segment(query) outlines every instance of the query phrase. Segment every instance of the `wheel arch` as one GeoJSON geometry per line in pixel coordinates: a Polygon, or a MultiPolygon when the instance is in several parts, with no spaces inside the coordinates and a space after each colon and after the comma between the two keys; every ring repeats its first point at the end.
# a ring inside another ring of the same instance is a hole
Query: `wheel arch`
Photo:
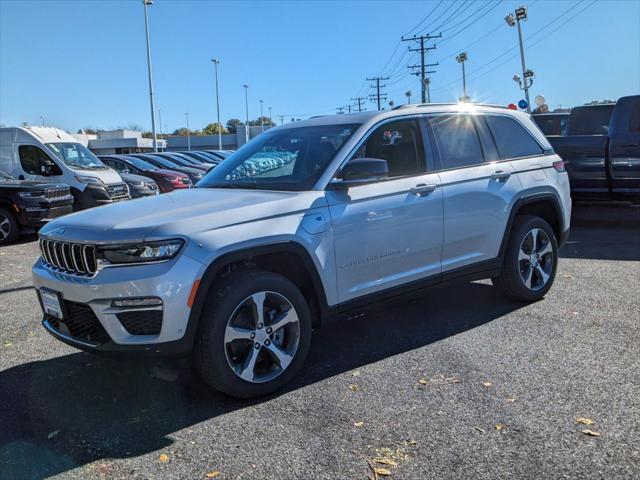
{"type": "Polygon", "coordinates": [[[328,315],[328,309],[326,293],[316,266],[307,250],[301,244],[291,241],[285,241],[271,244],[247,248],[227,253],[213,260],[206,269],[199,282],[192,305],[185,337],[191,346],[194,342],[205,301],[213,284],[230,272],[240,269],[257,269],[264,270],[279,274],[292,281],[300,289],[309,303],[313,316],[313,326],[317,328],[328,315]]]}

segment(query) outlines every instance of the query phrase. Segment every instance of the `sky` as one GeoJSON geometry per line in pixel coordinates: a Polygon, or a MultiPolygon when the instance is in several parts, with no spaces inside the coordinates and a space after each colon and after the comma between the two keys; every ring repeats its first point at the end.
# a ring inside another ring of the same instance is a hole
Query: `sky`
{"type": "MultiPolygon", "coordinates": [[[[465,49],[469,58],[466,64],[468,93],[474,101],[507,105],[524,97],[512,77],[521,71],[516,28],[507,27],[503,16],[522,4],[528,6],[528,20],[522,23],[527,66],[536,72],[530,98],[543,94],[551,108],[578,105],[596,99],[612,99],[640,92],[640,0],[572,0],[342,1],[254,1],[156,0],[148,7],[156,110],[161,110],[163,132],[185,127],[188,112],[190,129],[199,129],[216,119],[215,92],[212,58],[219,58],[221,123],[231,118],[245,119],[244,83],[248,85],[249,117],[259,117],[261,98],[266,116],[270,105],[274,121],[332,113],[355,97],[372,94],[365,77],[388,76],[383,90],[396,105],[406,102],[405,91],[412,90],[412,102],[419,101],[419,78],[408,74],[405,65],[419,63],[418,54],[406,51],[411,42],[399,42],[401,35],[442,32],[442,38],[429,41],[427,63],[439,63],[431,77],[432,102],[455,102],[462,93],[461,68],[454,57],[465,49]]],[[[39,124],[44,114],[46,123],[73,131],[88,127],[107,129],[134,124],[150,130],[151,121],[148,87],[143,6],[141,0],[0,0],[0,125],[39,124]]],[[[376,109],[375,104],[367,101],[366,109],[376,109]]]]}

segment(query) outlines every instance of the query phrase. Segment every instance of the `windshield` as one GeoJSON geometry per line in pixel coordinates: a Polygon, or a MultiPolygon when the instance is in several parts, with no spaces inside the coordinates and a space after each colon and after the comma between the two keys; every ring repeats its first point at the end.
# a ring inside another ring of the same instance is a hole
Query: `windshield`
{"type": "Polygon", "coordinates": [[[64,162],[68,166],[75,169],[99,170],[107,169],[106,165],[100,161],[97,157],[84,146],[78,143],[49,143],[45,145],[56,154],[58,158],[64,162]]]}
{"type": "Polygon", "coordinates": [[[150,163],[140,159],[136,157],[126,157],[127,162],[131,163],[133,166],[139,169],[153,171],[158,170],[158,167],[150,163]]]}
{"type": "Polygon", "coordinates": [[[345,124],[278,129],[263,133],[231,155],[202,179],[198,184],[198,188],[248,188],[272,190],[303,191],[311,189],[336,153],[344,143],[360,125],[356,124],[345,124]]]}

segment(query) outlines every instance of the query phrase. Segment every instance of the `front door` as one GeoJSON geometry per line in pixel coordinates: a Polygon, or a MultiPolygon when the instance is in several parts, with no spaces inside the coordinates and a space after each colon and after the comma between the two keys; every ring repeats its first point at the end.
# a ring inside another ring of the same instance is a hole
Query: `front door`
{"type": "Polygon", "coordinates": [[[353,156],[385,159],[389,166],[389,179],[352,187],[347,190],[327,191],[334,237],[339,302],[344,302],[360,296],[377,292],[413,281],[430,277],[438,281],[441,273],[440,258],[442,243],[442,193],[438,173],[428,172],[420,119],[414,118],[385,123],[374,130],[353,156]]]}

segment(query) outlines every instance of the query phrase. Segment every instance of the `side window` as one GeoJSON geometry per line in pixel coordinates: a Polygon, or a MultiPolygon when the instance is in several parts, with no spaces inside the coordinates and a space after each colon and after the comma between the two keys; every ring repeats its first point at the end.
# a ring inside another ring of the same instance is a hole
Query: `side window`
{"type": "Polygon", "coordinates": [[[631,110],[629,124],[629,133],[640,133],[640,99],[635,101],[633,108],[631,110]]]}
{"type": "Polygon", "coordinates": [[[543,149],[525,128],[520,125],[516,120],[506,116],[488,115],[486,119],[494,137],[500,156],[503,159],[542,155],[543,149]]]}
{"type": "Polygon", "coordinates": [[[481,164],[485,161],[479,138],[472,116],[461,114],[430,117],[430,121],[434,134],[440,155],[442,169],[450,169],[481,164]]]}
{"type": "Polygon", "coordinates": [[[389,177],[397,177],[417,174],[426,171],[425,158],[421,137],[419,120],[412,119],[392,122],[384,124],[373,131],[362,146],[357,151],[353,158],[372,158],[383,159],[387,161],[389,170],[389,177]]]}
{"type": "Polygon", "coordinates": [[[21,145],[19,148],[19,156],[22,168],[26,173],[34,175],[60,175],[61,173],[60,169],[46,153],[38,147],[33,145],[21,145]]]}

